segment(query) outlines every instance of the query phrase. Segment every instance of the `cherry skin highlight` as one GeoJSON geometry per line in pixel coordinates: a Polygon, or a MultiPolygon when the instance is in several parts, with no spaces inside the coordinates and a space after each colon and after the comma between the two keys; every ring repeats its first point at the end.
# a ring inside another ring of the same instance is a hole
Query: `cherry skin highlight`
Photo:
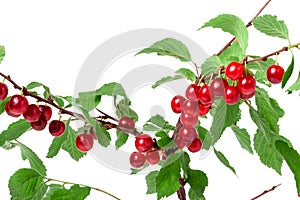
{"type": "Polygon", "coordinates": [[[15,114],[11,112],[9,108],[8,103],[6,103],[5,110],[8,115],[12,117],[18,117],[21,115],[19,114],[15,114]]]}
{"type": "Polygon", "coordinates": [[[233,86],[227,86],[225,89],[224,99],[226,103],[232,105],[236,104],[239,100],[240,98],[240,94],[237,88],[233,86]]]}
{"type": "Polygon", "coordinates": [[[45,116],[47,121],[49,121],[51,118],[52,114],[52,110],[50,106],[46,105],[39,105],[39,109],[41,113],[45,116]]]}
{"type": "Polygon", "coordinates": [[[188,99],[184,102],[184,103],[182,107],[182,109],[184,112],[185,113],[189,115],[195,116],[198,115],[199,111],[199,103],[196,101],[192,101],[188,99]]]}
{"type": "Polygon", "coordinates": [[[182,112],[180,116],[180,120],[182,124],[186,127],[193,127],[197,124],[198,120],[198,117],[197,116],[189,115],[183,112],[182,112]]]}
{"type": "Polygon", "coordinates": [[[206,84],[202,86],[198,92],[198,97],[201,104],[207,106],[212,104],[213,102],[213,97],[211,92],[207,84],[206,84]]]}
{"type": "Polygon", "coordinates": [[[228,85],[228,83],[225,79],[221,78],[217,78],[213,80],[210,85],[211,91],[214,96],[221,97],[223,96],[225,91],[225,87],[229,86],[228,85]]]}
{"type": "Polygon", "coordinates": [[[278,84],[281,83],[282,80],[284,75],[284,70],[281,66],[277,65],[274,65],[270,66],[267,70],[267,77],[270,82],[274,84],[278,84]]]}
{"type": "Polygon", "coordinates": [[[145,162],[146,162],[146,158],[144,154],[140,152],[133,152],[130,156],[130,163],[132,167],[137,168],[142,168],[140,167],[144,166],[145,162]]]}
{"type": "Polygon", "coordinates": [[[79,150],[83,152],[86,152],[92,149],[94,143],[93,138],[91,135],[92,134],[84,133],[82,134],[80,134],[76,136],[75,142],[76,146],[78,149],[79,150]]]}
{"type": "Polygon", "coordinates": [[[65,129],[65,125],[62,121],[56,120],[54,120],[50,122],[49,127],[49,131],[52,136],[56,136],[56,137],[60,136],[64,133],[65,129]]]}
{"type": "Polygon", "coordinates": [[[243,77],[242,77],[238,80],[237,87],[240,93],[245,94],[245,95],[250,94],[254,92],[255,92],[256,86],[256,80],[251,76],[245,76],[243,77]]]}
{"type": "Polygon", "coordinates": [[[242,77],[243,74],[245,69],[244,70],[244,66],[240,63],[236,62],[233,62],[229,63],[225,70],[225,74],[228,79],[233,80],[237,80],[242,77]]]}
{"type": "Polygon", "coordinates": [[[176,95],[171,101],[171,108],[174,113],[181,113],[182,110],[182,106],[185,100],[185,98],[184,97],[180,95],[176,95]]]}
{"type": "Polygon", "coordinates": [[[134,129],[135,127],[135,123],[133,119],[129,117],[125,116],[124,116],[120,118],[118,122],[118,125],[123,128],[128,129],[134,129]]]}
{"type": "Polygon", "coordinates": [[[135,145],[136,149],[140,152],[146,152],[151,150],[153,146],[153,141],[151,137],[149,135],[145,134],[140,134],[142,135],[137,136],[135,141],[135,145]]]}
{"type": "Polygon", "coordinates": [[[28,122],[35,122],[39,120],[41,113],[38,106],[34,104],[30,104],[27,109],[25,113],[24,112],[23,116],[28,122]]]}
{"type": "Polygon", "coordinates": [[[16,115],[25,113],[29,105],[27,100],[26,97],[25,97],[21,95],[13,95],[9,101],[8,103],[9,109],[12,113],[16,114],[16,115]]]}
{"type": "Polygon", "coordinates": [[[194,139],[198,137],[198,135],[197,130],[193,127],[191,128],[185,127],[184,126],[180,128],[178,135],[178,137],[182,138],[185,142],[186,143],[191,143],[194,139]]]}
{"type": "Polygon", "coordinates": [[[186,90],[186,94],[185,94],[187,98],[188,99],[192,101],[197,101],[198,99],[198,98],[197,94],[200,88],[200,87],[194,84],[191,84],[191,86],[190,84],[186,90]]]}

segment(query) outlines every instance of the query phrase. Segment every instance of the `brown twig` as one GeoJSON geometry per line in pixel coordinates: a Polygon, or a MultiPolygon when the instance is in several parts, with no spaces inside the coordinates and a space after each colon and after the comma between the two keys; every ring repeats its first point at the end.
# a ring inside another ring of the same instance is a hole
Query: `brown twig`
{"type": "Polygon", "coordinates": [[[180,200],[186,200],[186,195],[185,188],[184,187],[186,183],[184,179],[182,177],[181,179],[180,177],[179,182],[181,186],[179,190],[177,191],[177,195],[180,200]]]}
{"type": "Polygon", "coordinates": [[[267,190],[266,190],[257,196],[251,199],[251,200],[255,200],[263,196],[264,195],[265,195],[270,192],[275,190],[275,189],[281,185],[282,184],[278,184],[278,185],[272,187],[271,189],[267,190]]]}

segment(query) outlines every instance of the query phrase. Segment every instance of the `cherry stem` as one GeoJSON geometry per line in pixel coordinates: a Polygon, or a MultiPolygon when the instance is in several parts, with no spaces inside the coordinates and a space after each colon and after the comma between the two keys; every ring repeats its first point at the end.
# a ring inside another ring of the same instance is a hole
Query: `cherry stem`
{"type": "Polygon", "coordinates": [[[180,200],[186,200],[186,194],[185,189],[184,187],[186,183],[182,177],[179,179],[179,182],[181,186],[179,190],[177,191],[177,195],[179,199],[180,200]]]}
{"type": "Polygon", "coordinates": [[[101,189],[89,186],[82,184],[80,184],[69,182],[59,180],[45,177],[46,180],[45,183],[53,181],[51,182],[58,182],[63,184],[64,185],[74,185],[76,184],[84,187],[88,187],[92,189],[103,193],[107,195],[112,197],[113,198],[117,200],[121,200],[121,199],[117,197],[112,194],[101,189]]]}
{"type": "Polygon", "coordinates": [[[251,199],[251,200],[255,200],[265,195],[270,192],[275,190],[275,189],[281,185],[282,184],[278,184],[278,185],[272,187],[271,189],[267,190],[266,190],[257,196],[251,199]]]}

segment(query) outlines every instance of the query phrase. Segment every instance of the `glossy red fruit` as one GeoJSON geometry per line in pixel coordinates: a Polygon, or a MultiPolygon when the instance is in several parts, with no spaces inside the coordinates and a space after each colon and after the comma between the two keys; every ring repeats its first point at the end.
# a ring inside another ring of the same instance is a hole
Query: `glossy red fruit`
{"type": "Polygon", "coordinates": [[[210,85],[211,93],[215,96],[219,97],[223,97],[225,91],[225,87],[229,86],[228,85],[228,83],[225,79],[221,78],[217,78],[213,80],[210,85]]]}
{"type": "Polygon", "coordinates": [[[176,95],[171,101],[171,107],[174,113],[181,113],[183,102],[184,104],[185,99],[184,97],[180,95],[176,95]]]}
{"type": "Polygon", "coordinates": [[[195,138],[191,144],[189,145],[188,150],[193,153],[200,151],[202,147],[202,142],[199,138],[195,138]]]}
{"type": "Polygon", "coordinates": [[[160,158],[159,151],[157,150],[151,150],[153,151],[148,151],[146,154],[146,159],[149,164],[153,165],[157,164],[160,160],[160,158]]]}
{"type": "Polygon", "coordinates": [[[240,98],[244,100],[250,99],[251,98],[255,95],[256,91],[252,92],[254,93],[248,94],[244,94],[240,93],[240,98]]]}
{"type": "Polygon", "coordinates": [[[281,66],[277,65],[274,65],[270,66],[267,70],[267,77],[270,82],[274,84],[278,84],[281,83],[281,82],[283,78],[284,73],[284,69],[281,66]]]}
{"type": "Polygon", "coordinates": [[[52,110],[50,106],[46,105],[39,105],[39,109],[41,113],[45,116],[47,121],[49,121],[51,118],[52,114],[52,110]]]}
{"type": "Polygon", "coordinates": [[[82,134],[77,135],[75,141],[75,142],[77,149],[83,152],[86,152],[92,149],[94,143],[93,138],[91,135],[91,134],[86,133],[82,133],[82,134]]]}
{"type": "Polygon", "coordinates": [[[27,100],[26,97],[25,97],[21,95],[13,95],[9,101],[8,103],[9,109],[12,113],[16,114],[16,115],[25,113],[29,105],[27,100]]]}
{"type": "Polygon", "coordinates": [[[192,101],[188,99],[184,102],[184,103],[182,107],[183,112],[189,115],[195,116],[198,115],[199,111],[199,105],[198,101],[192,101]]]}
{"type": "Polygon", "coordinates": [[[118,125],[123,128],[128,129],[134,129],[135,127],[135,123],[133,119],[129,117],[125,116],[124,116],[120,118],[118,122],[118,125]]]}
{"type": "Polygon", "coordinates": [[[247,95],[245,94],[250,94],[254,92],[255,92],[256,86],[256,81],[254,77],[250,76],[245,76],[243,77],[242,77],[238,80],[237,87],[240,93],[244,94],[247,95]]]}
{"type": "Polygon", "coordinates": [[[196,138],[198,137],[198,135],[197,130],[193,127],[191,128],[185,127],[184,126],[180,128],[178,135],[178,137],[182,138],[184,141],[184,142],[189,144],[190,143],[196,138]]]}
{"type": "Polygon", "coordinates": [[[65,129],[65,124],[61,121],[58,120],[54,120],[50,122],[49,127],[49,131],[52,136],[60,136],[64,133],[65,129]]]}
{"type": "Polygon", "coordinates": [[[31,122],[31,127],[35,130],[39,131],[44,130],[47,124],[47,122],[46,117],[42,114],[41,113],[39,120],[35,122],[31,122]]]}
{"type": "Polygon", "coordinates": [[[225,89],[224,99],[226,103],[232,105],[236,104],[239,100],[240,98],[240,94],[237,88],[233,86],[227,86],[225,89]]]}
{"type": "Polygon", "coordinates": [[[143,167],[146,161],[146,158],[144,154],[140,152],[133,152],[130,156],[130,162],[131,166],[135,168],[139,168],[143,167]]]}
{"type": "Polygon", "coordinates": [[[181,149],[183,149],[185,147],[186,143],[184,139],[178,136],[175,141],[176,147],[177,147],[181,149]]]}
{"type": "Polygon", "coordinates": [[[21,115],[19,114],[15,114],[11,112],[8,106],[8,103],[6,103],[5,110],[8,115],[12,117],[18,117],[21,115]]]}
{"type": "Polygon", "coordinates": [[[25,113],[24,112],[23,116],[28,122],[35,122],[39,120],[41,113],[38,106],[34,104],[30,104],[27,109],[25,113]]]}
{"type": "Polygon", "coordinates": [[[135,145],[136,149],[140,152],[146,152],[151,150],[153,146],[153,141],[151,137],[149,135],[145,134],[140,134],[142,135],[137,136],[135,141],[135,145]]]}
{"type": "Polygon", "coordinates": [[[8,94],[8,88],[6,84],[0,82],[0,100],[2,100],[6,98],[8,94]]]}
{"type": "Polygon", "coordinates": [[[189,115],[183,112],[182,112],[180,116],[180,120],[182,124],[186,127],[193,127],[197,124],[198,120],[198,117],[197,116],[189,115]]]}
{"type": "Polygon", "coordinates": [[[190,84],[186,90],[186,98],[187,98],[192,101],[196,101],[198,100],[198,96],[197,95],[198,91],[200,88],[200,87],[194,84],[191,84],[191,86],[190,84]]]}
{"type": "Polygon", "coordinates": [[[204,116],[209,112],[210,108],[210,106],[207,106],[199,105],[199,111],[198,115],[200,116],[204,116]]]}
{"type": "Polygon", "coordinates": [[[225,73],[226,77],[231,80],[237,80],[241,77],[242,77],[243,74],[245,69],[244,70],[244,66],[240,63],[236,62],[231,62],[226,68],[225,73]]]}
{"type": "Polygon", "coordinates": [[[198,94],[198,98],[201,104],[205,106],[211,105],[213,102],[213,96],[210,90],[208,85],[206,84],[204,85],[199,89],[198,94]]]}

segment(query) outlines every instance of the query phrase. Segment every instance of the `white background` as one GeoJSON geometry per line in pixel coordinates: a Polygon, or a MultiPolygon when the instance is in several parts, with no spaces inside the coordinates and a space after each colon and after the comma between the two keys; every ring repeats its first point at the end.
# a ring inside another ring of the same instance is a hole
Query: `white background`
{"type": "MultiPolygon", "coordinates": [[[[210,54],[216,53],[231,37],[217,30],[207,29],[200,32],[196,31],[203,23],[221,13],[229,13],[239,15],[245,22],[249,21],[265,1],[234,0],[188,1],[160,1],[156,0],[148,1],[129,0],[125,1],[31,1],[2,1],[0,5],[0,44],[6,47],[7,54],[5,60],[1,65],[1,72],[11,75],[14,80],[24,86],[33,80],[42,82],[50,86],[54,94],[72,95],[75,81],[82,64],[90,53],[100,44],[115,35],[138,28],[162,28],[177,31],[196,41],[210,54]]],[[[200,161],[195,155],[192,164],[194,168],[199,168],[207,173],[209,180],[209,185],[205,192],[206,199],[250,199],[276,184],[283,184],[274,191],[260,199],[287,199],[297,199],[295,185],[292,174],[284,163],[281,176],[261,164],[257,155],[249,155],[246,151],[241,149],[233,134],[227,130],[216,148],[226,155],[238,173],[238,178],[226,168],[222,166],[213,154],[200,161]]],[[[122,199],[155,199],[155,195],[146,195],[146,186],[143,175],[131,176],[108,169],[88,156],[78,162],[72,161],[64,151],[53,159],[46,159],[47,149],[53,139],[46,130],[42,132],[30,132],[19,139],[33,149],[43,160],[48,168],[48,177],[94,186],[110,192],[122,199]]],[[[300,153],[300,140],[298,123],[299,107],[299,96],[295,95],[286,96],[279,86],[275,86],[270,94],[277,99],[286,112],[286,116],[280,121],[281,134],[290,139],[300,153]]],[[[264,12],[278,15],[279,19],[284,19],[290,29],[291,41],[296,43],[300,41],[299,16],[299,8],[295,1],[285,1],[273,0],[264,12]]],[[[19,148],[10,151],[0,150],[0,199],[10,199],[7,185],[9,177],[19,168],[28,167],[28,163],[21,160],[19,148]]],[[[280,39],[271,39],[254,31],[250,35],[248,54],[259,54],[263,55],[284,46],[286,42],[280,39]]],[[[148,95],[148,101],[139,101],[138,94],[134,96],[134,105],[141,117],[149,102],[159,100],[164,94],[158,91],[155,95],[148,95]]],[[[240,123],[240,127],[247,127],[251,135],[255,134],[255,129],[246,112],[245,117],[240,123]]],[[[4,115],[0,117],[0,130],[3,130],[14,120],[4,115]]],[[[279,56],[279,62],[286,68],[291,58],[289,54],[285,53],[279,56]]],[[[98,192],[93,192],[89,199],[112,199],[98,192]]],[[[295,66],[298,71],[300,54],[297,51],[295,66]]],[[[171,122],[175,123],[176,115],[168,118],[171,122]]],[[[164,104],[166,111],[171,114],[169,105],[164,104]]],[[[16,93],[10,86],[10,94],[16,93]]],[[[168,199],[176,199],[175,195],[168,199]]],[[[141,99],[143,92],[139,93],[141,99]]],[[[168,99],[173,95],[167,95],[168,99]]]]}

